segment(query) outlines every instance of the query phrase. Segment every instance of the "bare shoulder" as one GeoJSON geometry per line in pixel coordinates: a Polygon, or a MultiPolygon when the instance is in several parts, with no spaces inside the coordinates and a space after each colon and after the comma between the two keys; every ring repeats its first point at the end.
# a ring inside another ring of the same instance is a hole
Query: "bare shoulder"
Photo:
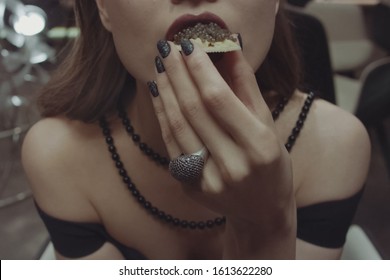
{"type": "MultiPolygon", "coordinates": [[[[368,134],[364,126],[355,116],[332,104],[320,99],[316,99],[313,104],[302,131],[301,139],[297,141],[299,153],[297,157],[304,171],[302,185],[298,192],[298,197],[301,205],[330,200],[335,200],[350,197],[361,189],[365,182],[370,162],[371,150],[370,142],[368,134]]],[[[304,99],[303,95],[298,95],[298,99],[304,99]]]]}
{"type": "Polygon", "coordinates": [[[50,214],[62,218],[68,218],[77,217],[81,219],[89,219],[95,216],[90,205],[84,189],[82,187],[82,183],[88,174],[87,161],[90,157],[85,156],[97,145],[98,133],[97,125],[87,124],[76,121],[71,121],[64,118],[56,117],[58,118],[46,118],[39,121],[31,127],[24,140],[22,150],[22,160],[23,166],[36,200],[40,207],[50,214]]]}

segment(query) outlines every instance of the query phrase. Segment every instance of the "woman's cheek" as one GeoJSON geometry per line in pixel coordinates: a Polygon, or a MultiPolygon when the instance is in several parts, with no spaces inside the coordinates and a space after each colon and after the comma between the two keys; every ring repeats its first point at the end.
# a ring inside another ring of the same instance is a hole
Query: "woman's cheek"
{"type": "Polygon", "coordinates": [[[145,40],[138,36],[132,36],[126,37],[129,39],[124,39],[124,37],[114,38],[114,43],[120,60],[129,73],[136,79],[142,81],[146,82],[153,78],[155,74],[154,69],[154,59],[157,54],[156,46],[155,46],[158,39],[152,38],[145,40]]]}
{"type": "Polygon", "coordinates": [[[274,20],[271,19],[265,23],[262,23],[266,28],[249,29],[247,35],[242,35],[243,39],[244,56],[245,56],[252,67],[254,71],[257,71],[258,69],[264,61],[268,53],[271,46],[273,40],[274,24],[274,20]]]}

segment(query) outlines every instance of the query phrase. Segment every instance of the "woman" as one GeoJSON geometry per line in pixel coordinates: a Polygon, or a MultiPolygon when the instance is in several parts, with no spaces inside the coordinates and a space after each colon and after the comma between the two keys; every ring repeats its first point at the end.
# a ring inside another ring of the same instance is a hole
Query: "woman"
{"type": "Polygon", "coordinates": [[[162,1],[104,0],[76,1],[76,14],[82,33],[70,55],[40,99],[43,117],[29,132],[23,145],[23,164],[31,183],[38,209],[50,233],[59,258],[121,259],[125,258],[176,259],[333,259],[338,258],[364,183],[370,155],[370,144],[364,127],[351,115],[328,103],[298,91],[296,54],[278,0],[248,0],[244,3],[233,0],[166,0],[162,1]],[[180,53],[170,40],[176,31],[198,21],[216,22],[241,35],[243,50],[210,57],[198,46],[185,39],[180,53]],[[184,172],[179,165],[185,160],[191,167],[184,172]],[[167,169],[167,158],[173,160],[167,169]]]}

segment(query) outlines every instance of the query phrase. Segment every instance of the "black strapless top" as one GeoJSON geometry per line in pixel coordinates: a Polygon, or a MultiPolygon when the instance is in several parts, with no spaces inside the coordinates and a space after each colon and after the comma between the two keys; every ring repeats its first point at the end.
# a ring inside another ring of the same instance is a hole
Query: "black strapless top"
{"type": "MultiPolygon", "coordinates": [[[[349,198],[337,201],[325,202],[304,207],[297,209],[297,238],[316,245],[329,248],[341,248],[345,242],[346,234],[351,223],[359,201],[363,192],[363,190],[349,198]]],[[[36,205],[40,216],[44,222],[49,232],[53,244],[56,250],[62,255],[69,258],[78,258],[89,255],[97,250],[106,242],[112,243],[123,255],[125,259],[148,259],[141,252],[123,245],[110,235],[102,224],[94,223],[75,222],[67,221],[55,218],[45,213],[36,205]]]]}

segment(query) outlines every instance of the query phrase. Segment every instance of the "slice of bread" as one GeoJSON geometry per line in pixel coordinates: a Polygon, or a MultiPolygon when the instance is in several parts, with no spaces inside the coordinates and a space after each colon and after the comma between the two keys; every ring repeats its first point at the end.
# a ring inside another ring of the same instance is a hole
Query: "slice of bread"
{"type": "MultiPolygon", "coordinates": [[[[221,53],[233,51],[241,50],[241,48],[238,37],[238,34],[233,34],[231,35],[232,39],[224,39],[223,41],[209,42],[206,40],[202,40],[199,38],[194,39],[190,39],[191,42],[200,46],[201,46],[206,53],[221,53]]],[[[181,52],[181,47],[180,45],[175,43],[175,45],[181,52]]]]}

